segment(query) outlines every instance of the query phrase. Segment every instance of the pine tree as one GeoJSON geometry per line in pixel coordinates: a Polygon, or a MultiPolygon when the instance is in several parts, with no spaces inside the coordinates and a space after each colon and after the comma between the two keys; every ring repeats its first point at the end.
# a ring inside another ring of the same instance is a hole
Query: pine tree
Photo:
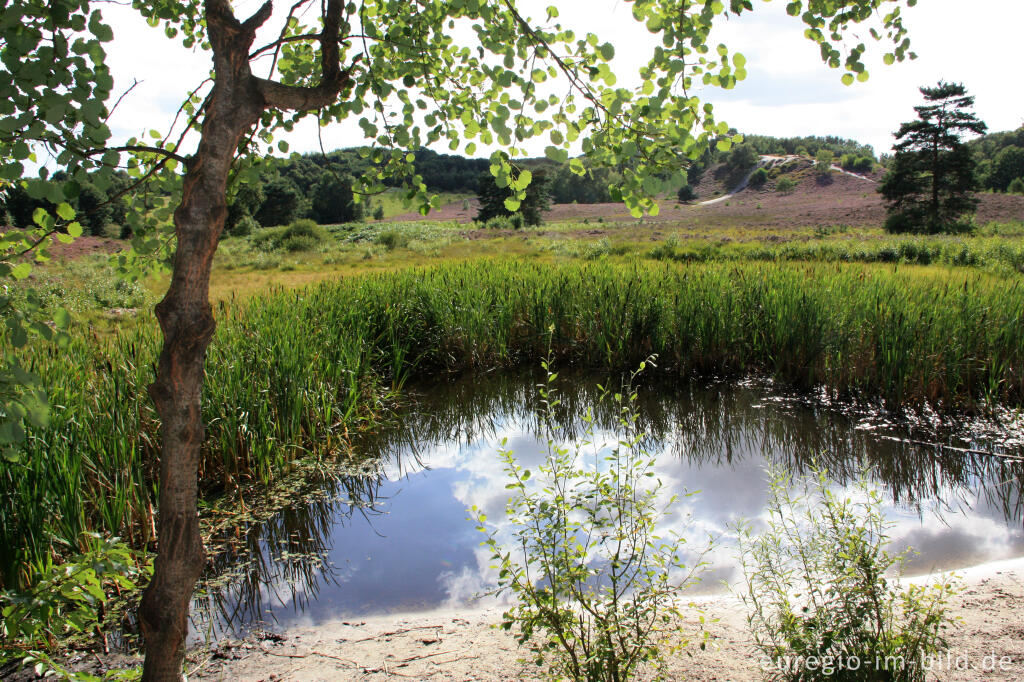
{"type": "Polygon", "coordinates": [[[963,133],[983,134],[988,127],[973,114],[974,98],[967,95],[964,85],[940,82],[937,86],[919,88],[927,104],[915,107],[919,120],[903,123],[895,135],[897,141],[893,163],[879,190],[887,202],[889,214],[885,226],[888,231],[931,233],[961,231],[966,223],[962,218],[976,210],[978,199],[972,194],[977,188],[974,157],[961,139],[963,133]]]}

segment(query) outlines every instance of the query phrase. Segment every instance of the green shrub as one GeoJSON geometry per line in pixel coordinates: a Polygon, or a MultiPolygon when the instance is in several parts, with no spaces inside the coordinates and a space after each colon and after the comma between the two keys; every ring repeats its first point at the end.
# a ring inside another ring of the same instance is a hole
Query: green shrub
{"type": "Polygon", "coordinates": [[[1007,192],[1011,194],[1024,195],[1024,177],[1018,177],[1013,180],[1008,186],[1007,192]]]}
{"type": "Polygon", "coordinates": [[[866,156],[864,157],[859,157],[856,161],[853,167],[853,171],[858,173],[865,174],[873,171],[875,164],[874,160],[870,157],[866,156]]]}
{"type": "Polygon", "coordinates": [[[290,253],[314,251],[321,245],[321,242],[315,238],[307,235],[296,235],[287,237],[281,241],[280,249],[290,253]]]}
{"type": "Polygon", "coordinates": [[[787,177],[781,177],[776,185],[776,191],[781,194],[787,195],[793,192],[797,184],[797,182],[791,178],[787,177]]]}
{"type": "Polygon", "coordinates": [[[694,188],[689,184],[685,184],[678,190],[677,197],[679,202],[686,203],[693,201],[697,198],[694,188]]]}
{"type": "Polygon", "coordinates": [[[765,679],[801,681],[819,680],[923,682],[928,658],[946,650],[942,629],[947,620],[947,603],[956,588],[952,578],[939,578],[927,585],[901,585],[898,581],[907,554],[891,555],[887,550],[891,525],[883,516],[881,492],[869,484],[866,471],[861,474],[850,497],[834,493],[826,474],[819,469],[799,487],[788,474],[772,470],[766,530],[755,538],[747,527],[740,527],[740,545],[747,588],[748,623],[762,659],[765,679]]]}
{"type": "Polygon", "coordinates": [[[232,226],[228,231],[230,236],[239,237],[243,237],[248,236],[256,232],[261,227],[252,216],[246,214],[240,217],[232,226]]]}
{"type": "Polygon", "coordinates": [[[151,570],[150,566],[142,557],[117,538],[105,539],[93,533],[83,535],[85,551],[60,564],[49,561],[36,575],[28,592],[0,591],[0,666],[16,660],[26,667],[34,667],[37,675],[53,676],[65,679],[77,679],[76,675],[51,658],[49,652],[57,643],[66,643],[69,638],[80,638],[102,633],[109,624],[103,622],[113,595],[135,592],[151,570]]]}
{"type": "Polygon", "coordinates": [[[750,186],[757,188],[761,187],[768,181],[768,171],[762,167],[754,171],[749,182],[750,186]]]}
{"type": "Polygon", "coordinates": [[[820,149],[815,156],[815,161],[814,170],[816,175],[820,181],[826,181],[831,178],[832,170],[832,165],[834,160],[832,152],[826,149],[820,149]]]}
{"type": "Polygon", "coordinates": [[[377,244],[384,246],[389,251],[398,248],[404,248],[408,246],[410,239],[409,235],[397,229],[391,229],[380,233],[375,240],[377,244]]]}
{"type": "Polygon", "coordinates": [[[482,223],[484,228],[488,229],[505,230],[516,229],[508,216],[495,216],[482,223]]]}
{"type": "Polygon", "coordinates": [[[323,239],[326,235],[326,231],[314,221],[310,219],[299,219],[290,223],[283,231],[282,236],[284,239],[296,237],[310,237],[318,239],[323,239]]]}
{"type": "Polygon", "coordinates": [[[282,230],[279,228],[264,228],[255,232],[251,238],[251,244],[255,250],[266,252],[270,252],[276,249],[280,239],[282,230]]]}
{"type": "MultiPolygon", "coordinates": [[[[612,400],[620,416],[618,442],[602,445],[596,442],[593,408],[583,416],[584,432],[573,449],[557,445],[553,414],[560,404],[553,387],[556,376],[544,362],[548,377],[540,392],[547,447],[546,459],[534,471],[524,468],[509,449],[500,452],[512,494],[505,508],[512,538],[507,546],[477,507],[470,509],[500,570],[497,593],[512,593],[516,604],[504,615],[503,628],[516,628],[519,644],[528,644],[538,665],[549,663],[549,678],[608,682],[630,679],[642,664],[660,665],[675,646],[671,639],[677,637],[681,590],[695,582],[702,563],[686,567],[680,554],[686,540],[675,534],[662,539],[655,524],[665,519],[676,500],[659,501],[663,484],[651,474],[656,459],[642,448],[634,406],[637,395],[628,384],[614,396],[602,388],[600,401],[612,400]]],[[[633,379],[646,367],[642,362],[633,379]]]]}
{"type": "Polygon", "coordinates": [[[840,166],[847,171],[864,174],[869,173],[873,170],[875,164],[874,160],[869,156],[861,156],[859,157],[855,154],[844,154],[841,158],[840,166]]]}
{"type": "Polygon", "coordinates": [[[253,247],[264,252],[276,251],[297,252],[312,251],[322,246],[325,241],[329,239],[327,231],[310,219],[299,219],[282,228],[274,228],[259,230],[252,239],[253,247]]]}
{"type": "Polygon", "coordinates": [[[374,210],[372,214],[373,220],[379,221],[383,220],[385,216],[384,208],[382,204],[378,204],[374,210]]]}

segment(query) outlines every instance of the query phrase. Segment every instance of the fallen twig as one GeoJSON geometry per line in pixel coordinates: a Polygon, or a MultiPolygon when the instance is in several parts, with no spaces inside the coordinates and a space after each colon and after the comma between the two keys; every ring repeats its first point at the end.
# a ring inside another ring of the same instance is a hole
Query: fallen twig
{"type": "Polygon", "coordinates": [[[402,634],[418,630],[431,629],[440,629],[444,627],[441,625],[431,625],[427,626],[419,626],[381,633],[373,636],[355,640],[338,640],[347,644],[353,644],[370,641],[384,637],[402,634]]]}
{"type": "Polygon", "coordinates": [[[357,662],[346,658],[326,653],[320,651],[312,650],[307,653],[302,654],[298,653],[284,653],[274,652],[263,648],[263,653],[273,656],[287,658],[307,658],[314,655],[342,662],[347,663],[356,668],[363,668],[363,666],[357,662]]]}

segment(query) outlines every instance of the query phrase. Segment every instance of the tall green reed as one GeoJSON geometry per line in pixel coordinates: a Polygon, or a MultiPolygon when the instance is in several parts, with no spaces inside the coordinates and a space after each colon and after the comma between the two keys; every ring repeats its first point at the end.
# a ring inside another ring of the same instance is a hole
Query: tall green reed
{"type": "MultiPolygon", "coordinates": [[[[485,260],[335,281],[296,291],[278,290],[248,302],[219,305],[219,327],[208,357],[203,420],[209,426],[199,475],[208,496],[249,483],[266,483],[285,472],[297,457],[326,455],[346,446],[348,435],[360,420],[372,422],[380,396],[411,376],[533,363],[550,349],[561,361],[602,369],[628,369],[657,352],[663,369],[679,376],[764,373],[801,388],[827,386],[832,392],[881,399],[891,407],[928,404],[950,412],[987,402],[1019,403],[1024,396],[1024,295],[1017,281],[974,272],[841,264],[717,263],[682,265],[668,263],[548,265],[523,261],[485,260]]],[[[152,542],[158,424],[144,388],[151,380],[159,340],[151,319],[113,338],[80,332],[67,349],[31,349],[26,362],[45,379],[54,407],[50,428],[33,432],[19,462],[0,466],[0,578],[6,587],[25,582],[34,566],[73,551],[85,531],[121,536],[140,548],[152,542]]]]}

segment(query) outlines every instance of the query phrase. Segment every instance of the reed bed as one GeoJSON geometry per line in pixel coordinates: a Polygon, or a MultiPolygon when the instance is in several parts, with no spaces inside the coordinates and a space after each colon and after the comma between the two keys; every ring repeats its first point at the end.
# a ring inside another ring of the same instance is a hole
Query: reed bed
{"type": "MultiPolygon", "coordinates": [[[[1024,396],[1024,294],[1016,278],[999,278],[975,271],[835,264],[721,263],[683,265],[652,262],[618,265],[599,262],[557,266],[525,261],[479,260],[475,262],[346,279],[218,307],[219,328],[208,355],[204,415],[208,428],[200,479],[208,499],[244,483],[267,483],[305,455],[327,456],[344,446],[350,430],[372,423],[379,398],[413,376],[534,363],[550,351],[566,363],[611,370],[631,368],[651,353],[658,353],[660,370],[677,376],[765,373],[800,388],[827,386],[834,392],[884,400],[890,407],[929,404],[945,412],[992,403],[1019,404],[1024,396]]],[[[26,359],[48,386],[54,410],[49,428],[32,433],[20,462],[0,467],[0,578],[5,587],[24,585],[35,568],[72,550],[86,531],[119,536],[142,548],[152,542],[157,420],[144,389],[151,379],[159,342],[154,323],[111,338],[79,333],[68,348],[40,347],[26,359]]]]}
{"type": "Polygon", "coordinates": [[[827,238],[789,241],[777,244],[761,241],[735,243],[727,242],[686,242],[671,237],[648,252],[648,257],[679,262],[744,261],[788,261],[941,265],[953,267],[976,267],[1008,272],[1024,273],[1024,242],[1017,238],[946,236],[909,236],[866,238],[852,235],[827,238]]]}

